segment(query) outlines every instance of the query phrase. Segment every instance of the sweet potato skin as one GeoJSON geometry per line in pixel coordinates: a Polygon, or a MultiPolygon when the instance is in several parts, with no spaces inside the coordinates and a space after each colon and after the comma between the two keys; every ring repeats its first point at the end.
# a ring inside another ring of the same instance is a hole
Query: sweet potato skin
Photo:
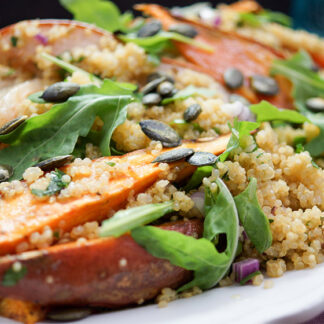
{"type": "MultiPolygon", "coordinates": [[[[174,288],[189,280],[191,276],[191,272],[172,265],[168,261],[154,257],[134,241],[130,235],[126,234],[118,238],[97,239],[86,243],[71,243],[63,245],[57,245],[44,250],[28,252],[16,256],[4,257],[0,260],[0,279],[12,265],[16,261],[20,261],[27,269],[27,275],[12,287],[5,287],[0,285],[0,297],[7,297],[35,303],[42,306],[59,305],[85,305],[117,308],[151,299],[157,295],[162,288],[167,287],[174,288]]],[[[202,223],[198,220],[180,221],[163,225],[161,228],[180,232],[186,235],[201,236],[202,232],[202,223]]]]}

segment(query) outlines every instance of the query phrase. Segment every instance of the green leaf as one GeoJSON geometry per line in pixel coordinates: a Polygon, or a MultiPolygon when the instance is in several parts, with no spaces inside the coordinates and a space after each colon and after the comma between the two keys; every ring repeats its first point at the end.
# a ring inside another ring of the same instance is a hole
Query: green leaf
{"type": "Polygon", "coordinates": [[[272,121],[284,121],[292,123],[303,123],[309,120],[304,116],[296,111],[287,109],[281,109],[281,110],[277,108],[268,102],[263,100],[260,103],[256,104],[250,106],[250,110],[257,116],[257,122],[272,121]]]}
{"type": "Polygon", "coordinates": [[[260,123],[244,121],[239,121],[235,118],[233,127],[231,129],[232,133],[226,149],[225,152],[220,155],[218,160],[223,163],[233,151],[240,147],[244,147],[244,139],[248,136],[249,136],[251,132],[258,128],[260,125],[260,123]]]}
{"type": "Polygon", "coordinates": [[[145,225],[152,222],[173,211],[173,201],[169,201],[163,203],[143,205],[138,207],[130,208],[123,210],[119,211],[113,215],[110,219],[104,221],[100,229],[100,237],[107,237],[112,236],[117,237],[139,226],[145,225]]]}
{"type": "Polygon", "coordinates": [[[257,181],[255,178],[251,178],[250,182],[247,188],[240,194],[234,198],[237,209],[241,223],[248,237],[254,245],[259,253],[262,253],[270,247],[272,243],[272,236],[270,228],[268,219],[262,210],[259,204],[256,193],[257,185],[257,181]]]}
{"type": "Polygon", "coordinates": [[[112,131],[126,119],[127,106],[133,99],[130,91],[109,80],[105,80],[100,87],[89,85],[82,86],[77,94],[69,98],[66,102],[55,105],[46,113],[30,118],[12,132],[6,135],[0,136],[0,141],[11,145],[0,151],[0,163],[11,165],[14,169],[14,173],[11,179],[20,179],[25,169],[45,159],[57,156],[71,154],[73,151],[79,136],[86,137],[94,122],[96,116],[100,116],[105,123],[102,130],[99,134],[99,145],[105,155],[111,153],[109,148],[112,131]]]}
{"type": "Polygon", "coordinates": [[[261,274],[261,272],[260,271],[256,271],[252,273],[245,277],[240,281],[240,285],[244,285],[245,284],[249,281],[256,276],[261,274]]]}
{"type": "Polygon", "coordinates": [[[122,41],[127,42],[132,42],[145,49],[146,52],[150,54],[160,54],[169,47],[173,46],[172,45],[171,41],[177,41],[188,44],[209,52],[213,52],[214,51],[213,47],[209,46],[208,44],[197,41],[196,40],[182,35],[177,33],[171,32],[162,31],[153,36],[142,38],[137,36],[136,34],[120,35],[118,36],[122,41]]]}
{"type": "Polygon", "coordinates": [[[215,96],[217,94],[216,90],[206,88],[202,88],[196,87],[192,85],[190,85],[184,89],[179,91],[172,97],[163,99],[161,104],[164,105],[168,104],[177,100],[184,100],[190,97],[195,96],[199,96],[206,97],[206,98],[215,96]]]}
{"type": "Polygon", "coordinates": [[[7,270],[4,274],[2,281],[2,286],[11,287],[16,285],[27,273],[27,269],[26,267],[22,265],[20,270],[18,270],[18,271],[13,268],[13,266],[7,270]]]}
{"type": "Polygon", "coordinates": [[[57,169],[55,171],[50,172],[51,177],[50,182],[48,186],[45,190],[36,189],[32,189],[31,192],[35,195],[39,197],[50,196],[60,193],[61,190],[67,187],[69,183],[65,182],[63,182],[62,177],[66,174],[62,171],[57,169]]]}
{"type": "Polygon", "coordinates": [[[120,30],[127,30],[127,26],[132,19],[132,15],[129,13],[121,14],[118,8],[114,3],[110,1],[100,0],[60,0],[61,5],[70,12],[74,15],[74,19],[96,25],[111,32],[114,32],[120,30]]]}
{"type": "Polygon", "coordinates": [[[320,97],[324,98],[324,80],[316,73],[311,70],[312,61],[309,55],[304,51],[300,51],[291,58],[284,60],[275,60],[272,66],[271,73],[274,75],[282,75],[288,78],[294,84],[292,95],[295,100],[295,106],[310,122],[316,125],[320,128],[320,135],[305,145],[305,149],[313,156],[318,156],[324,152],[324,113],[315,113],[307,109],[305,102],[308,99],[314,97],[320,97]]]}
{"type": "Polygon", "coordinates": [[[203,178],[208,177],[211,175],[213,168],[212,166],[201,166],[203,167],[198,167],[195,171],[185,187],[184,188],[185,191],[187,192],[198,187],[202,182],[203,178]]]}
{"type": "Polygon", "coordinates": [[[16,47],[18,42],[18,37],[14,36],[11,36],[10,41],[13,47],[16,47]]]}

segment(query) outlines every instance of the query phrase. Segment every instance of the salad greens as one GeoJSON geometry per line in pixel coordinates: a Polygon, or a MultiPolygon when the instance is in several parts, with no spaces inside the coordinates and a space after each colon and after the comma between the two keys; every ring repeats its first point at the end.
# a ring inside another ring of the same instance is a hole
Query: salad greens
{"type": "Polygon", "coordinates": [[[57,169],[55,171],[50,172],[51,177],[50,182],[48,186],[45,190],[36,189],[32,189],[31,192],[35,195],[39,197],[50,196],[57,194],[63,189],[67,187],[69,183],[67,182],[63,182],[62,177],[66,174],[62,171],[57,169]]]}
{"type": "Polygon", "coordinates": [[[279,109],[274,106],[268,102],[263,100],[262,102],[250,106],[250,110],[257,116],[257,121],[259,122],[270,121],[283,121],[293,123],[303,123],[309,120],[304,116],[296,111],[287,109],[279,109]]]}
{"type": "Polygon", "coordinates": [[[318,156],[324,152],[324,113],[321,112],[317,113],[311,111],[307,108],[305,103],[307,99],[314,97],[324,97],[324,80],[319,75],[319,74],[311,70],[313,64],[309,55],[305,51],[300,51],[291,58],[284,60],[274,60],[271,71],[273,75],[282,75],[288,78],[294,84],[292,95],[295,100],[295,106],[308,120],[320,128],[320,135],[305,145],[305,149],[313,156],[318,156]]]}
{"type": "Polygon", "coordinates": [[[198,187],[202,182],[203,178],[208,177],[211,175],[213,168],[212,166],[203,166],[197,168],[189,180],[184,188],[185,191],[187,192],[198,187]]]}
{"type": "Polygon", "coordinates": [[[102,129],[98,134],[99,140],[99,145],[103,155],[110,155],[110,142],[112,133],[116,127],[125,121],[127,112],[127,106],[133,99],[131,91],[110,80],[104,80],[100,87],[89,85],[82,86],[77,94],[69,98],[66,102],[55,105],[47,112],[37,116],[30,118],[12,132],[8,134],[0,136],[0,141],[11,145],[0,151],[0,163],[12,165],[14,173],[11,179],[20,179],[25,169],[45,159],[61,155],[72,154],[79,136],[83,137],[87,136],[97,115],[104,121],[104,125],[102,129]]]}
{"type": "Polygon", "coordinates": [[[146,205],[127,209],[119,211],[113,215],[113,217],[109,219],[104,221],[100,229],[100,236],[105,237],[112,236],[117,237],[139,226],[148,224],[152,222],[173,211],[173,201],[169,201],[164,203],[150,204],[146,205]]]}
{"type": "Polygon", "coordinates": [[[250,182],[247,188],[240,194],[234,198],[237,209],[241,223],[248,237],[254,245],[259,253],[262,253],[271,246],[272,242],[272,237],[269,222],[266,216],[259,205],[256,193],[257,185],[257,181],[255,178],[251,178],[250,182]]]}
{"type": "Polygon", "coordinates": [[[215,193],[209,192],[211,204],[204,226],[204,238],[197,239],[177,232],[165,230],[151,226],[141,227],[132,230],[131,234],[135,241],[146,249],[153,255],[157,257],[169,260],[172,264],[194,271],[194,279],[180,288],[179,292],[197,286],[203,289],[208,289],[216,285],[228,270],[235,256],[238,242],[238,218],[233,198],[224,183],[218,178],[217,183],[219,190],[215,193]],[[227,240],[227,246],[224,252],[219,253],[212,242],[217,235],[225,232],[227,240]],[[223,216],[226,211],[226,217],[223,216]],[[220,205],[215,205],[220,202],[220,205]]]}
{"type": "Polygon", "coordinates": [[[14,269],[14,265],[5,272],[5,273],[2,280],[1,285],[9,287],[14,286],[23,278],[24,278],[27,273],[27,269],[26,266],[22,265],[21,267],[22,268],[18,270],[14,269]]]}

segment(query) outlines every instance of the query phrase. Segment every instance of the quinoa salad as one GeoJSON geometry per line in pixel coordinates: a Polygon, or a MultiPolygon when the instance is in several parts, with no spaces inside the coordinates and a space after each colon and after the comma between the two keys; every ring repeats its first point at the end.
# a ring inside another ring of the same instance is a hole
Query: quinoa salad
{"type": "Polygon", "coordinates": [[[167,9],[155,4],[135,5],[136,17],[130,12],[122,13],[111,1],[59,0],[76,20],[33,20],[19,22],[0,30],[0,316],[31,324],[44,320],[61,321],[79,320],[92,314],[149,303],[164,307],[174,300],[233,285],[251,285],[271,288],[286,271],[313,268],[323,262],[324,228],[324,40],[307,32],[292,29],[291,19],[283,14],[264,9],[257,2],[248,0],[213,7],[205,3],[167,9]]]}

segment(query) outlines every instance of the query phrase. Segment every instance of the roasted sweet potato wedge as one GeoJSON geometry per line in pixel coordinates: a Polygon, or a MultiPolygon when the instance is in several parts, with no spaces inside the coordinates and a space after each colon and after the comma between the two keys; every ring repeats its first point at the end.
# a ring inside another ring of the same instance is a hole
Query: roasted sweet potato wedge
{"type": "MultiPolygon", "coordinates": [[[[110,171],[109,189],[102,193],[85,193],[78,197],[73,197],[53,202],[39,200],[31,192],[28,186],[24,183],[24,192],[12,198],[4,198],[0,200],[0,255],[16,252],[16,248],[19,243],[26,241],[33,232],[42,230],[45,226],[49,226],[52,230],[70,231],[74,226],[93,220],[101,221],[109,216],[113,210],[118,210],[124,206],[131,191],[135,194],[143,191],[157,181],[163,170],[155,163],[151,163],[156,156],[147,151],[137,151],[123,156],[114,158],[119,166],[124,166],[110,171]]],[[[222,153],[226,148],[230,135],[226,135],[215,139],[210,139],[205,141],[187,142],[182,146],[193,148],[197,151],[207,151],[216,154],[222,153]]],[[[94,171],[99,163],[111,161],[111,157],[104,157],[92,162],[91,172],[84,177],[90,181],[97,180],[100,175],[94,171]]],[[[189,175],[196,169],[185,162],[177,162],[170,167],[183,166],[179,175],[179,181],[189,175]]],[[[71,165],[62,169],[67,170],[71,165]]]]}
{"type": "MultiPolygon", "coordinates": [[[[0,297],[8,297],[35,303],[41,305],[75,305],[100,306],[114,308],[143,302],[156,296],[162,288],[169,287],[174,288],[189,280],[191,275],[189,271],[172,265],[168,261],[153,257],[135,242],[130,235],[126,234],[118,238],[97,239],[86,243],[73,243],[58,245],[42,250],[23,253],[15,256],[3,257],[0,261],[0,279],[5,273],[17,260],[27,269],[27,274],[14,287],[5,287],[0,284],[0,297]]],[[[186,235],[201,236],[202,230],[202,223],[198,220],[192,221],[181,221],[162,225],[164,229],[177,231],[186,235]]]]}
{"type": "Polygon", "coordinates": [[[184,67],[195,68],[214,77],[218,82],[224,83],[223,76],[226,69],[230,67],[235,67],[241,70],[245,77],[245,85],[237,92],[244,96],[252,102],[257,102],[263,99],[267,100],[279,107],[292,108],[292,100],[290,96],[290,87],[289,83],[283,86],[281,81],[281,90],[278,95],[274,96],[266,97],[258,95],[249,88],[250,77],[255,74],[264,75],[269,75],[271,64],[275,58],[284,57],[283,53],[274,50],[255,41],[248,39],[236,34],[224,32],[214,28],[206,26],[202,24],[174,17],[165,9],[158,5],[152,4],[137,5],[136,8],[153,17],[159,19],[167,30],[171,25],[183,22],[193,24],[199,32],[197,40],[208,44],[214,48],[214,52],[208,52],[188,44],[175,42],[179,52],[192,64],[186,65],[186,62],[174,60],[166,59],[166,63],[173,64],[179,64],[184,67]]]}

